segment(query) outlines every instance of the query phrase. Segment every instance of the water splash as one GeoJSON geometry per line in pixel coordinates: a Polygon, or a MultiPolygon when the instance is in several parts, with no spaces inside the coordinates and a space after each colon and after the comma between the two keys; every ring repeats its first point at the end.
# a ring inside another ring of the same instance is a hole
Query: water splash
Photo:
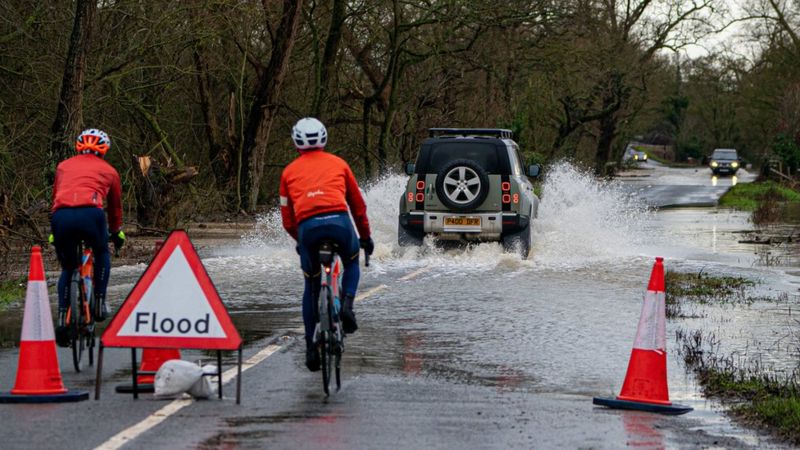
{"type": "MultiPolygon", "coordinates": [[[[405,188],[407,175],[391,174],[362,186],[376,248],[372,259],[376,264],[374,270],[381,272],[387,265],[395,268],[427,265],[446,266],[453,272],[466,271],[472,273],[498,267],[508,270],[537,266],[576,267],[594,261],[640,254],[640,246],[646,237],[640,232],[649,212],[630,197],[618,183],[598,181],[594,176],[566,162],[562,162],[550,167],[544,184],[538,219],[534,223],[534,245],[531,258],[522,262],[514,253],[506,253],[497,243],[485,243],[459,248],[439,248],[428,238],[422,247],[399,247],[397,243],[398,205],[405,188]]],[[[243,246],[258,252],[279,250],[294,262],[294,242],[282,228],[279,209],[275,208],[258,218],[255,229],[242,238],[243,246]]]]}
{"type": "Polygon", "coordinates": [[[639,255],[648,238],[643,230],[651,212],[639,202],[616,181],[599,181],[594,175],[580,170],[567,162],[559,162],[549,169],[544,183],[538,219],[534,223],[534,259],[541,264],[551,265],[580,266],[587,262],[639,255]]]}

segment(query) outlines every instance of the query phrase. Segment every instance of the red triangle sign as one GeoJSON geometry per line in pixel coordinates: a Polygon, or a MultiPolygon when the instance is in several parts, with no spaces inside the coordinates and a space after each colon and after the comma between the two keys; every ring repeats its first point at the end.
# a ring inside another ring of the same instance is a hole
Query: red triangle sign
{"type": "Polygon", "coordinates": [[[102,345],[109,347],[204,349],[233,350],[240,348],[241,338],[231,320],[226,308],[218,294],[186,232],[181,229],[172,232],[140,278],[102,335],[102,345]]]}

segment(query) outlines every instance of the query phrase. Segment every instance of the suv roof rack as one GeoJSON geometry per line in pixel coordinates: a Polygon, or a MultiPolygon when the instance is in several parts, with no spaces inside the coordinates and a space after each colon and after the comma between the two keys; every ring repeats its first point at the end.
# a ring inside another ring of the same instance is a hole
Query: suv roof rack
{"type": "Polygon", "coordinates": [[[512,131],[508,129],[478,128],[429,128],[429,137],[438,137],[447,135],[464,136],[486,136],[495,137],[503,139],[511,139],[513,135],[512,131]]]}

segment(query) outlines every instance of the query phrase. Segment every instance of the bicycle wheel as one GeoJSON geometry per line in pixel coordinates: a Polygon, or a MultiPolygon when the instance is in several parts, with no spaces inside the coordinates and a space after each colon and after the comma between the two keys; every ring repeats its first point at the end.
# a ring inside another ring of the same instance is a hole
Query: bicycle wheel
{"type": "Polygon", "coordinates": [[[323,340],[320,346],[320,352],[323,383],[323,389],[326,395],[329,395],[330,391],[330,383],[331,379],[330,366],[331,356],[329,352],[329,331],[322,332],[323,340]]]}
{"type": "Polygon", "coordinates": [[[321,333],[320,352],[323,381],[323,390],[327,396],[330,392],[330,385],[332,373],[332,364],[334,355],[332,343],[333,339],[331,322],[332,316],[330,308],[331,306],[331,290],[329,286],[323,286],[321,291],[320,300],[320,317],[321,333]]]}
{"type": "MultiPolygon", "coordinates": [[[[91,272],[89,272],[88,278],[83,278],[83,283],[84,293],[83,297],[86,302],[89,321],[89,323],[85,326],[83,334],[85,341],[85,348],[88,353],[88,365],[93,367],[94,359],[95,338],[96,326],[94,318],[96,314],[95,308],[95,304],[99,304],[94,297],[93,284],[91,272]]],[[[90,265],[89,271],[92,270],[90,265]]],[[[85,317],[83,321],[87,321],[85,317]]]]}
{"type": "Polygon", "coordinates": [[[85,335],[86,345],[85,345],[88,355],[88,364],[90,367],[93,366],[94,360],[94,350],[96,341],[95,332],[95,326],[93,323],[89,328],[89,329],[85,335]]]}
{"type": "MultiPolygon", "coordinates": [[[[338,336],[336,340],[336,345],[334,354],[335,362],[334,361],[335,373],[336,387],[337,393],[341,388],[341,360],[343,345],[343,339],[342,335],[337,332],[336,335],[338,336]]],[[[341,325],[339,322],[339,328],[341,331],[341,325]]]]}
{"type": "Polygon", "coordinates": [[[70,315],[69,328],[70,342],[72,350],[73,362],[74,367],[77,372],[82,371],[82,355],[84,347],[81,330],[83,318],[83,292],[81,279],[77,271],[74,271],[70,287],[70,315]]]}

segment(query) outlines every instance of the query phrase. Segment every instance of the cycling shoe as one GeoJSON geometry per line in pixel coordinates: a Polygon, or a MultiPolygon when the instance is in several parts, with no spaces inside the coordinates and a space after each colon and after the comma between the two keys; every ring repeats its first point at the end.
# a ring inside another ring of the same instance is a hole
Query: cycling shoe
{"type": "Polygon", "coordinates": [[[109,311],[107,304],[104,301],[101,305],[101,306],[99,311],[94,318],[96,322],[102,322],[106,320],[110,314],[109,311]]]}
{"type": "Polygon", "coordinates": [[[60,347],[70,347],[70,342],[69,329],[65,326],[56,326],[55,329],[55,336],[56,344],[60,347]]]}
{"type": "Polygon", "coordinates": [[[311,372],[319,371],[321,365],[320,360],[320,356],[318,351],[315,347],[310,349],[307,349],[306,354],[306,366],[311,372]]]}
{"type": "Polygon", "coordinates": [[[344,309],[341,313],[342,325],[343,331],[347,334],[351,334],[358,330],[358,326],[357,325],[354,311],[351,309],[344,309]]]}
{"type": "Polygon", "coordinates": [[[347,334],[351,334],[355,332],[358,328],[356,321],[355,314],[353,309],[354,299],[352,295],[345,295],[344,307],[340,313],[342,321],[342,325],[343,331],[347,334]]]}

